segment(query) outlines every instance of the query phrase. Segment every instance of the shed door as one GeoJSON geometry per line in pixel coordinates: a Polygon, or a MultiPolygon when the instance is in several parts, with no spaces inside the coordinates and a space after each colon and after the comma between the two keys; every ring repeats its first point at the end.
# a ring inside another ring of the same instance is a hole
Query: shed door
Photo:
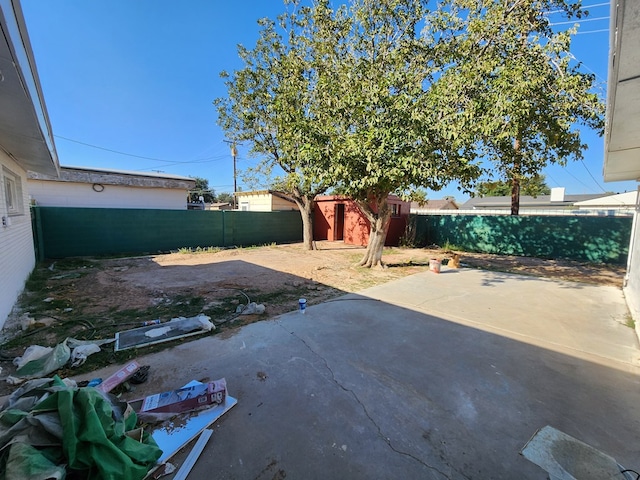
{"type": "Polygon", "coordinates": [[[334,240],[344,240],[344,226],[345,204],[336,204],[334,212],[334,240]]]}

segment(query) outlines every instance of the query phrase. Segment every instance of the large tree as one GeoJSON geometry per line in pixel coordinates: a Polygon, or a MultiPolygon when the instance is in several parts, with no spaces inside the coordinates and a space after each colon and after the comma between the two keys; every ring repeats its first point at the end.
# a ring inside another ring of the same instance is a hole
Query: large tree
{"type": "Polygon", "coordinates": [[[438,190],[451,180],[459,180],[464,184],[478,175],[480,170],[465,155],[470,148],[469,137],[460,129],[456,117],[444,117],[438,110],[433,87],[438,82],[439,68],[435,60],[437,37],[429,32],[424,37],[420,33],[421,24],[427,13],[427,2],[422,0],[354,0],[351,4],[348,27],[336,33],[333,40],[337,46],[327,53],[325,66],[319,73],[318,85],[332,119],[334,142],[331,149],[333,164],[331,171],[335,183],[340,185],[340,190],[357,202],[370,223],[369,242],[360,264],[368,267],[382,265],[382,253],[391,215],[387,200],[390,193],[408,195],[422,187],[438,190]]]}
{"type": "Polygon", "coordinates": [[[288,195],[299,206],[303,224],[303,243],[307,249],[313,249],[313,204],[315,196],[325,192],[330,185],[328,173],[330,169],[329,146],[332,134],[322,119],[318,117],[319,104],[325,100],[318,98],[317,73],[318,58],[332,45],[330,37],[335,28],[339,28],[339,19],[344,16],[344,10],[334,12],[328,8],[328,1],[314,2],[313,7],[303,7],[292,1],[284,1],[295,8],[279,17],[278,23],[265,18],[259,21],[261,28],[259,38],[253,50],[238,46],[240,58],[244,61],[244,67],[230,75],[223,71],[229,96],[215,100],[218,110],[218,122],[233,140],[250,143],[251,153],[262,158],[257,171],[268,176],[276,167],[281,173],[270,186],[288,195]]]}
{"type": "Polygon", "coordinates": [[[585,14],[578,1],[552,0],[453,0],[431,18],[431,27],[440,32],[440,59],[448,64],[442,83],[442,99],[447,99],[449,112],[467,121],[467,130],[475,133],[480,142],[479,155],[489,159],[502,178],[510,183],[512,202],[511,214],[518,215],[520,186],[523,179],[537,174],[549,163],[565,164],[569,159],[580,159],[587,146],[581,140],[579,126],[584,125],[602,133],[604,105],[593,91],[595,77],[581,71],[570,55],[570,41],[573,30],[558,32],[553,29],[547,16],[551,10],[568,18],[579,18],[585,14]]]}

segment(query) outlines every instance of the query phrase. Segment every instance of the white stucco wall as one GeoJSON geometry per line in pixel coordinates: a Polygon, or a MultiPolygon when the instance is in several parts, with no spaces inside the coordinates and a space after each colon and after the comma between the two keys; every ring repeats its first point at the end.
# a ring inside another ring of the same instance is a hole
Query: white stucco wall
{"type": "Polygon", "coordinates": [[[632,237],[630,244],[629,259],[627,269],[626,284],[624,288],[625,297],[631,314],[636,323],[637,329],[640,329],[640,212],[637,207],[633,220],[632,237]]]}
{"type": "Polygon", "coordinates": [[[0,221],[0,328],[3,326],[11,310],[24,287],[25,282],[35,266],[35,257],[29,203],[28,191],[26,181],[26,171],[8,157],[0,149],[0,217],[8,217],[10,224],[4,227],[0,221]],[[21,179],[22,199],[22,213],[18,215],[8,215],[5,194],[4,170],[3,166],[21,179]]]}
{"type": "Polygon", "coordinates": [[[238,202],[238,209],[257,212],[258,211],[271,212],[269,211],[292,210],[298,210],[297,205],[284,199],[266,192],[255,193],[237,196],[238,202]],[[242,208],[247,204],[248,204],[248,208],[242,208]]]}
{"type": "Polygon", "coordinates": [[[29,179],[28,186],[31,197],[40,206],[106,208],[141,208],[164,209],[187,209],[187,190],[171,188],[155,188],[104,184],[102,191],[95,191],[94,185],[86,183],[63,182],[29,179]]]}
{"type": "Polygon", "coordinates": [[[253,211],[253,212],[260,211],[266,212],[271,211],[271,194],[267,193],[255,193],[257,194],[245,195],[238,195],[237,199],[238,203],[238,207],[240,210],[253,211]]]}

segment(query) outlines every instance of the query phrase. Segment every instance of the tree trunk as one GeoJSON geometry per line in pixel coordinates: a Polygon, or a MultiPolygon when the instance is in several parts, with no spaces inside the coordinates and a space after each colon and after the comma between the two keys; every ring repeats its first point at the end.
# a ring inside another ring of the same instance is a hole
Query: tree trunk
{"type": "Polygon", "coordinates": [[[313,233],[314,228],[313,215],[313,208],[314,202],[312,198],[311,199],[305,197],[301,198],[294,198],[294,199],[300,210],[303,228],[303,245],[305,250],[314,250],[315,248],[313,233]]]}
{"type": "Polygon", "coordinates": [[[360,208],[370,222],[370,227],[369,238],[366,252],[359,264],[361,266],[370,267],[384,267],[382,260],[382,255],[387,233],[389,228],[391,217],[391,212],[387,200],[388,194],[383,196],[375,198],[375,202],[376,212],[372,209],[370,204],[365,202],[358,202],[360,208]]]}
{"type": "Polygon", "coordinates": [[[519,210],[520,188],[520,181],[518,177],[514,177],[512,180],[511,201],[511,215],[515,215],[515,216],[519,215],[519,210]]]}
{"type": "Polygon", "coordinates": [[[520,189],[521,162],[520,159],[520,139],[516,138],[514,141],[514,167],[512,177],[511,202],[511,215],[515,216],[519,215],[520,189]]]}

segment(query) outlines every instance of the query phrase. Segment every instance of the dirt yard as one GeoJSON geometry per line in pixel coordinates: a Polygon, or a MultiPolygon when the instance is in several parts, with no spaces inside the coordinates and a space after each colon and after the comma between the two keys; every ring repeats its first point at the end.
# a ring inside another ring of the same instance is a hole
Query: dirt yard
{"type": "MultiPolygon", "coordinates": [[[[318,242],[316,251],[304,251],[300,244],[245,248],[204,253],[178,253],[132,258],[108,259],[69,259],[38,266],[27,285],[26,292],[19,302],[21,307],[5,326],[1,365],[5,376],[15,371],[10,359],[21,354],[28,345],[54,346],[69,336],[84,339],[113,337],[116,332],[141,326],[141,322],[156,319],[165,321],[178,316],[208,315],[224,335],[241,325],[266,319],[298,308],[298,298],[305,297],[309,305],[428,269],[429,258],[447,259],[451,253],[440,250],[389,248],[383,256],[387,269],[366,269],[355,266],[365,250],[335,242],[318,242]],[[265,313],[261,315],[239,315],[236,310],[249,301],[265,305],[265,313]]],[[[461,253],[461,266],[621,287],[624,274],[624,267],[468,253],[461,253]]],[[[121,352],[101,352],[92,356],[82,370],[60,372],[68,376],[98,368],[110,363],[119,363],[135,356],[136,350],[121,352]]],[[[144,348],[167,348],[170,344],[144,348]]]]}

